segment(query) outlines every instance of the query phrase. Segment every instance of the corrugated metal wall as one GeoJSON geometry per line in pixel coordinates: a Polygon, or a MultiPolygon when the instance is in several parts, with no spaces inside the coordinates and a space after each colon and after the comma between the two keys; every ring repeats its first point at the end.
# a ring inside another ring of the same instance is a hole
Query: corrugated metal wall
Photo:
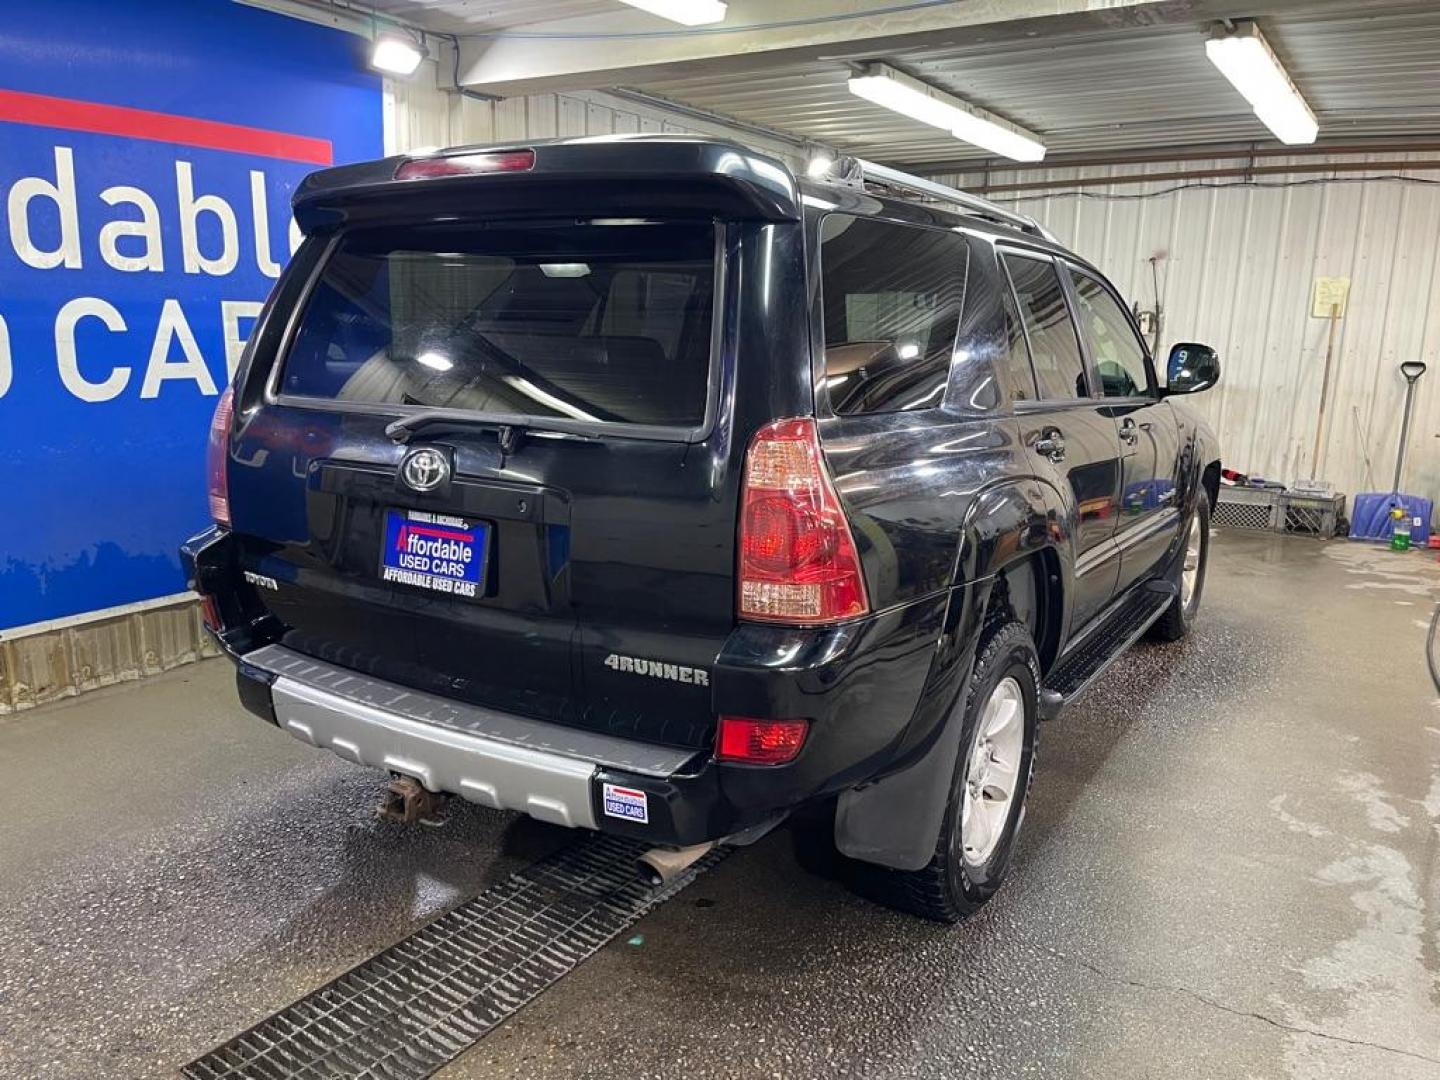
{"type": "MultiPolygon", "coordinates": [[[[1157,254],[1164,351],[1175,341],[1197,339],[1219,349],[1224,376],[1218,389],[1190,399],[1218,430],[1227,466],[1287,482],[1317,473],[1348,494],[1391,487],[1404,391],[1398,364],[1418,358],[1432,367],[1417,387],[1404,487],[1440,498],[1440,170],[1403,172],[1426,183],[1393,182],[1351,172],[1265,176],[1265,186],[1235,186],[1234,180],[1179,181],[1110,185],[1019,200],[1012,205],[1038,218],[1064,242],[1099,265],[1127,297],[1150,309],[1155,301],[1149,259],[1157,254]],[[1329,323],[1311,316],[1311,283],[1317,276],[1351,278],[1348,312],[1338,323],[1318,469],[1312,461],[1329,323]]],[[[1245,162],[1224,160],[1086,170],[1085,176],[1239,167],[1245,162]]],[[[1039,180],[1039,174],[991,173],[993,184],[1039,180]]],[[[1054,169],[1044,179],[1073,180],[1077,172],[1054,169]]],[[[979,176],[937,178],[978,187],[979,176]]]]}
{"type": "Polygon", "coordinates": [[[431,81],[422,76],[412,81],[387,84],[387,147],[394,153],[418,148],[514,140],[638,133],[699,133],[723,135],[797,164],[803,164],[791,147],[714,124],[679,122],[673,116],[597,92],[537,95],[490,101],[459,97],[436,89],[431,81]]]}
{"type": "Polygon", "coordinates": [[[202,626],[199,605],[191,594],[179,594],[22,629],[18,634],[8,630],[0,642],[0,716],[117,683],[143,678],[203,658],[221,654],[202,626]]]}

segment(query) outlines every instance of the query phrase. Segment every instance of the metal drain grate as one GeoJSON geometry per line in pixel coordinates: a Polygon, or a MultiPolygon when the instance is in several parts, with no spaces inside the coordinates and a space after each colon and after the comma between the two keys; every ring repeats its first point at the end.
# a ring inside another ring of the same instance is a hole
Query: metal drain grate
{"type": "Polygon", "coordinates": [[[700,873],[725,856],[725,849],[714,850],[669,885],[653,889],[638,877],[634,863],[646,846],[596,833],[522,871],[434,921],[325,986],[186,1066],[181,1074],[191,1080],[325,1080],[418,1080],[452,1060],[652,908],[685,887],[700,873]]]}

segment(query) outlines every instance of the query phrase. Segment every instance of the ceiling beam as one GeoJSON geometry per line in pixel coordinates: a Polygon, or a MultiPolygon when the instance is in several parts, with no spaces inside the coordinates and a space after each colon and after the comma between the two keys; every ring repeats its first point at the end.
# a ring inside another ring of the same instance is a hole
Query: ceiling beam
{"type": "Polygon", "coordinates": [[[1211,20],[1306,10],[1353,8],[1354,0],[967,0],[947,3],[899,0],[731,0],[725,23],[692,28],[674,26],[629,8],[602,15],[535,23],[505,31],[460,35],[459,83],[472,90],[503,96],[639,85],[656,80],[741,74],[799,61],[830,60],[837,64],[884,59],[887,53],[916,48],[1021,40],[1088,30],[1187,24],[1200,28],[1211,20]]]}
{"type": "Polygon", "coordinates": [[[1207,0],[973,0],[962,3],[908,5],[902,0],[881,4],[873,0],[731,0],[726,23],[691,29],[672,27],[636,10],[532,24],[511,31],[461,37],[460,83],[472,89],[503,96],[632,85],[658,79],[757,70],[791,60],[826,56],[873,57],[927,38],[938,43],[1018,36],[1073,27],[1098,27],[1166,21],[1159,13],[1191,8],[1207,0]]]}

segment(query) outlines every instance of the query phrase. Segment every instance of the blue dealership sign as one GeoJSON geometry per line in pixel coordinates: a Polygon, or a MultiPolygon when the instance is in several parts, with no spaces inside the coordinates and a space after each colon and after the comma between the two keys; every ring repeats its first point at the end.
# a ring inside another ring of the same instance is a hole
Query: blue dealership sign
{"type": "Polygon", "coordinates": [[[380,156],[383,141],[381,82],[365,70],[364,39],[225,0],[52,0],[44,5],[17,5],[0,24],[0,471],[0,629],[177,593],[184,588],[175,546],[207,521],[203,450],[209,417],[281,266],[298,241],[289,213],[290,196],[302,177],[319,166],[380,156]]]}

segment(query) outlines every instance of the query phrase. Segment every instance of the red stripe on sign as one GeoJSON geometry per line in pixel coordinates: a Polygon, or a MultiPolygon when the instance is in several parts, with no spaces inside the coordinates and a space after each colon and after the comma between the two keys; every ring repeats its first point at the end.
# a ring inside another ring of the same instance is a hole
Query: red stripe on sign
{"type": "Polygon", "coordinates": [[[127,137],[323,165],[333,163],[333,147],[329,140],[159,112],[0,89],[0,121],[127,137]]]}

